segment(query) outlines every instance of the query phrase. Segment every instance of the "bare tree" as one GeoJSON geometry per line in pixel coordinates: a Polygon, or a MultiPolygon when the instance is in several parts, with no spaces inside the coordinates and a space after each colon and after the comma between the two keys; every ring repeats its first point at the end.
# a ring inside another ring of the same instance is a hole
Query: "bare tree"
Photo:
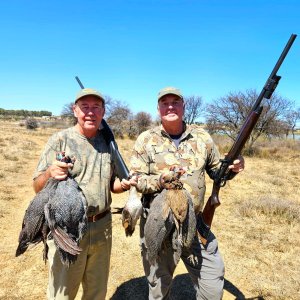
{"type": "Polygon", "coordinates": [[[127,104],[125,104],[118,100],[116,100],[111,103],[109,111],[106,119],[108,123],[111,127],[114,133],[117,137],[119,137],[123,138],[125,132],[127,133],[129,129],[128,126],[129,122],[128,122],[132,114],[131,110],[128,108],[127,104]]]}
{"type": "Polygon", "coordinates": [[[137,138],[135,137],[139,134],[137,124],[136,124],[134,115],[131,112],[130,114],[127,121],[125,123],[126,130],[129,138],[132,139],[137,138]]]}
{"type": "MultiPolygon", "coordinates": [[[[235,139],[251,108],[258,96],[257,92],[254,90],[248,90],[245,92],[230,93],[226,96],[220,98],[213,103],[207,106],[206,113],[206,122],[209,132],[219,132],[228,136],[232,139],[235,139]]],[[[251,148],[256,140],[262,135],[268,136],[270,138],[273,136],[277,136],[283,133],[285,129],[284,118],[286,112],[290,109],[291,105],[290,101],[275,94],[269,99],[265,99],[263,104],[264,108],[256,126],[252,132],[248,144],[249,148],[251,148]]]]}
{"type": "Polygon", "coordinates": [[[190,96],[184,98],[185,106],[185,108],[184,119],[187,124],[191,124],[195,123],[196,119],[202,115],[203,109],[203,102],[202,97],[198,96],[190,96]]]}
{"type": "Polygon", "coordinates": [[[296,126],[298,121],[300,120],[300,107],[296,110],[292,110],[288,111],[285,117],[286,117],[286,121],[288,130],[287,135],[290,131],[294,140],[295,138],[296,126]]]}
{"type": "Polygon", "coordinates": [[[72,102],[64,105],[62,110],[61,112],[61,116],[64,117],[72,117],[73,115],[73,107],[74,103],[72,102]]]}
{"type": "Polygon", "coordinates": [[[66,119],[71,122],[71,123],[75,125],[77,122],[77,118],[74,116],[73,109],[74,102],[70,102],[72,103],[65,104],[63,107],[61,114],[62,118],[66,119]]]}
{"type": "Polygon", "coordinates": [[[146,130],[151,126],[152,122],[152,118],[150,114],[146,112],[140,112],[136,114],[135,118],[135,122],[138,130],[138,134],[146,130]]]}
{"type": "Polygon", "coordinates": [[[108,95],[104,95],[105,103],[105,118],[108,118],[111,114],[111,113],[114,108],[115,107],[119,105],[117,104],[121,102],[119,101],[114,99],[108,95]]]}

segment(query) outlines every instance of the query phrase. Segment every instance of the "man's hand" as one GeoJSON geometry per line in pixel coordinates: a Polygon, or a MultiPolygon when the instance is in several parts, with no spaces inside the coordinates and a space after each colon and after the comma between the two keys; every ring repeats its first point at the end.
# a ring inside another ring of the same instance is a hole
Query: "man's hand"
{"type": "Polygon", "coordinates": [[[238,159],[234,160],[232,165],[229,166],[228,169],[231,169],[233,172],[238,173],[244,170],[245,166],[244,158],[241,156],[239,156],[238,159]]]}
{"type": "Polygon", "coordinates": [[[133,186],[137,187],[139,178],[141,177],[141,174],[139,173],[130,173],[130,177],[129,181],[131,186],[133,186]]]}
{"type": "Polygon", "coordinates": [[[160,185],[162,189],[166,188],[168,189],[172,187],[173,188],[178,187],[179,189],[180,185],[182,189],[182,184],[180,181],[180,177],[187,171],[181,167],[175,166],[171,166],[168,173],[163,173],[160,177],[160,185]]]}
{"type": "Polygon", "coordinates": [[[119,178],[116,178],[116,179],[111,187],[111,191],[114,193],[121,193],[130,190],[131,186],[136,186],[137,184],[137,179],[130,177],[130,179],[122,179],[120,182],[119,178]]]}
{"type": "Polygon", "coordinates": [[[130,180],[122,179],[122,181],[120,182],[122,190],[124,191],[128,191],[130,189],[131,185],[131,184],[130,180]]]}
{"type": "Polygon", "coordinates": [[[56,160],[47,170],[49,177],[51,177],[58,180],[63,180],[67,177],[68,173],[68,169],[73,167],[73,164],[59,161],[56,160]]]}
{"type": "Polygon", "coordinates": [[[45,185],[49,179],[49,178],[53,178],[57,180],[65,180],[68,175],[68,170],[73,167],[75,161],[75,157],[71,158],[69,156],[65,156],[65,152],[63,151],[61,152],[57,152],[56,155],[56,159],[46,170],[33,180],[33,187],[36,193],[37,193],[42,190],[45,185]]]}

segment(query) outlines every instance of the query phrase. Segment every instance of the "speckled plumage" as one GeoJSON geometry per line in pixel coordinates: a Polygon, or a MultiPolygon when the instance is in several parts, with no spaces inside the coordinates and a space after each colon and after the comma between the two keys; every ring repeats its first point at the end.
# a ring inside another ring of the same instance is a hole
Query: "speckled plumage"
{"type": "Polygon", "coordinates": [[[47,222],[45,218],[44,209],[45,205],[54,194],[58,183],[58,181],[54,179],[49,179],[45,187],[38,193],[36,195],[30,203],[27,209],[26,209],[22,224],[22,228],[19,237],[19,243],[16,252],[16,256],[23,254],[28,248],[32,244],[36,244],[43,241],[45,247],[44,250],[44,259],[48,258],[47,257],[47,247],[46,243],[47,235],[49,232],[49,228],[47,222]]]}
{"type": "Polygon", "coordinates": [[[51,232],[50,236],[52,236],[55,244],[59,252],[62,263],[68,265],[76,260],[81,250],[78,246],[79,243],[87,229],[87,217],[86,213],[87,209],[87,203],[83,194],[75,180],[67,176],[67,179],[59,182],[54,195],[45,206],[44,210],[46,219],[51,232]]]}
{"type": "MultiPolygon", "coordinates": [[[[72,178],[68,176],[66,179],[62,181],[50,178],[45,186],[34,198],[30,203],[23,218],[22,229],[19,236],[19,244],[16,252],[16,256],[23,254],[28,248],[29,244],[36,244],[42,241],[44,242],[44,260],[47,260],[47,246],[46,241],[53,238],[55,244],[59,252],[60,257],[63,264],[68,265],[76,260],[81,250],[78,245],[87,229],[87,203],[83,194],[76,181],[72,178]]],[[[58,159],[66,161],[64,155],[58,159]]]]}

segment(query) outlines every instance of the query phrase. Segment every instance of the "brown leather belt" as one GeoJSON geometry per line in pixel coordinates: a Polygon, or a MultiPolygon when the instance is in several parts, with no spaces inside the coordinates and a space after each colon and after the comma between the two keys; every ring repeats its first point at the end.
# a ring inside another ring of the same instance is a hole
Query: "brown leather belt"
{"type": "Polygon", "coordinates": [[[88,218],[88,222],[95,222],[104,217],[110,212],[110,209],[109,209],[105,211],[96,215],[90,216],[88,218]]]}

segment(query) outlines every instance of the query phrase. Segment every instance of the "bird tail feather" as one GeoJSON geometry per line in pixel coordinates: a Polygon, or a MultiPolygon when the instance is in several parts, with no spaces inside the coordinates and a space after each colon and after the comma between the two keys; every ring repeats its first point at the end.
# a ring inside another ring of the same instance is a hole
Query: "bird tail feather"
{"type": "Polygon", "coordinates": [[[74,240],[72,240],[68,234],[62,229],[60,227],[56,227],[51,230],[53,238],[58,246],[63,250],[73,255],[79,255],[82,250],[77,244],[74,240]]]}

